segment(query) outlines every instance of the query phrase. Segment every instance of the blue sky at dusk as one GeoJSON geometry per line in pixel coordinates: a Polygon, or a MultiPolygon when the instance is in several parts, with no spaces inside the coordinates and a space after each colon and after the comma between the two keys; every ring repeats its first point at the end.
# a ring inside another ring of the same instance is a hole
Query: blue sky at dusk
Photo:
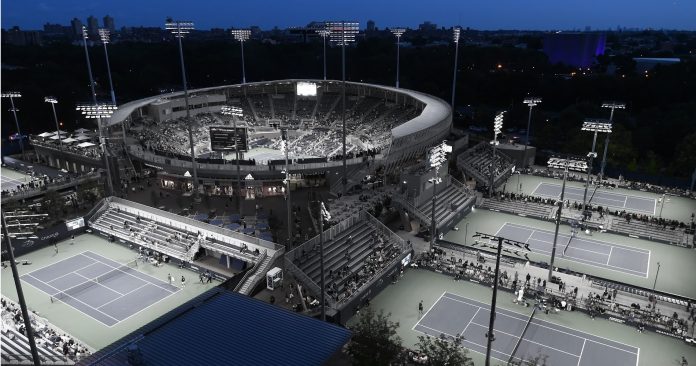
{"type": "Polygon", "coordinates": [[[166,16],[195,22],[197,28],[206,29],[213,27],[242,27],[257,25],[263,28],[301,26],[313,20],[345,19],[358,20],[363,28],[368,19],[374,20],[379,28],[394,26],[415,27],[425,19],[442,26],[460,25],[477,29],[527,29],[546,30],[584,29],[586,25],[596,29],[615,28],[619,26],[633,28],[656,28],[696,30],[696,0],[690,0],[504,0],[495,1],[477,0],[403,0],[399,1],[361,0],[346,1],[288,0],[214,1],[112,0],[100,1],[78,0],[3,0],[1,6],[2,28],[18,25],[23,29],[41,29],[46,22],[68,25],[73,16],[84,21],[90,14],[100,19],[107,14],[115,18],[117,28],[124,26],[161,26],[166,16]]]}

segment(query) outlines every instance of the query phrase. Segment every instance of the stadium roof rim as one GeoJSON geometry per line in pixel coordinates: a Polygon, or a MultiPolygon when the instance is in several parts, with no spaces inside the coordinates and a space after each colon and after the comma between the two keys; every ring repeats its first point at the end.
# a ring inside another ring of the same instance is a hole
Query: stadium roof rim
{"type": "MultiPolygon", "coordinates": [[[[416,132],[426,130],[433,127],[446,118],[451,118],[451,109],[448,103],[441,99],[424,93],[411,90],[374,84],[353,82],[347,82],[347,84],[364,86],[407,95],[421,102],[425,105],[420,115],[392,129],[392,137],[397,138],[407,136],[416,132]]],[[[121,105],[117,111],[113,114],[108,123],[109,126],[121,123],[135,110],[145,106],[163,98],[173,98],[183,95],[183,91],[163,94],[133,101],[121,105]]],[[[248,86],[259,86],[277,83],[292,83],[304,81],[320,84],[325,83],[342,83],[338,80],[298,79],[286,79],[282,80],[266,81],[242,84],[234,84],[203,88],[192,90],[188,93],[204,93],[226,88],[248,86]]]]}

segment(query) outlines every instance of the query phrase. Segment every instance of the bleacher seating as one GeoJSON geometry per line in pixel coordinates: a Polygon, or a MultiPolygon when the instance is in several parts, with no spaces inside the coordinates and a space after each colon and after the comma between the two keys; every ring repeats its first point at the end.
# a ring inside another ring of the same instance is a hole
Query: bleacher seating
{"type": "Polygon", "coordinates": [[[463,170],[466,175],[475,179],[477,183],[487,187],[490,185],[491,169],[493,172],[493,187],[496,188],[503,184],[512,173],[512,169],[515,165],[514,161],[509,157],[500,151],[496,152],[495,160],[493,160],[493,149],[491,145],[485,142],[482,142],[477,145],[465,151],[457,157],[457,165],[459,169],[463,170]]]}
{"type": "MultiPolygon", "coordinates": [[[[470,197],[463,191],[452,184],[444,188],[439,183],[436,200],[435,217],[435,222],[444,222],[448,215],[454,212],[453,208],[457,208],[464,204],[470,197]]],[[[424,200],[417,209],[428,217],[432,217],[432,200],[424,200]]]]}
{"type": "Polygon", "coordinates": [[[686,235],[684,230],[679,228],[648,223],[638,220],[632,220],[628,221],[624,218],[611,218],[611,231],[615,231],[624,234],[637,236],[651,240],[656,240],[671,244],[681,245],[686,246],[686,235]]]}
{"type": "Polygon", "coordinates": [[[481,208],[491,210],[524,215],[527,216],[546,219],[550,216],[553,209],[553,207],[546,204],[537,204],[539,203],[511,200],[484,199],[481,204],[481,208]]]}

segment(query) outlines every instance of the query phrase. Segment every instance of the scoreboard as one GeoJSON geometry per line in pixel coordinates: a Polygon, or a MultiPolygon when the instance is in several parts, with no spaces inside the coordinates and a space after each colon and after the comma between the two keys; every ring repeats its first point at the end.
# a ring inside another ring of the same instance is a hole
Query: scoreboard
{"type": "Polygon", "coordinates": [[[235,132],[235,127],[221,126],[211,126],[209,129],[211,145],[211,150],[223,152],[232,151],[236,151],[238,146],[238,151],[245,152],[248,150],[247,137],[247,129],[244,127],[237,127],[235,132]]]}

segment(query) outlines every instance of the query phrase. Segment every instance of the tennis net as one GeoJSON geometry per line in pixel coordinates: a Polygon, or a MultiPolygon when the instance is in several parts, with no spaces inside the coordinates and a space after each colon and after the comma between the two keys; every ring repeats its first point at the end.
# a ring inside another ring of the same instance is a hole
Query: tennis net
{"type": "Polygon", "coordinates": [[[61,301],[67,297],[71,297],[73,298],[78,294],[93,286],[105,281],[115,276],[128,272],[130,268],[137,267],[137,260],[133,260],[119,267],[113,269],[107,272],[70,288],[58,292],[58,293],[51,296],[51,301],[61,301]]]}
{"type": "Polygon", "coordinates": [[[532,320],[534,316],[537,309],[536,305],[535,307],[534,305],[532,312],[529,317],[521,334],[510,355],[510,357],[507,364],[511,364],[514,358],[514,356],[532,320]]]}

